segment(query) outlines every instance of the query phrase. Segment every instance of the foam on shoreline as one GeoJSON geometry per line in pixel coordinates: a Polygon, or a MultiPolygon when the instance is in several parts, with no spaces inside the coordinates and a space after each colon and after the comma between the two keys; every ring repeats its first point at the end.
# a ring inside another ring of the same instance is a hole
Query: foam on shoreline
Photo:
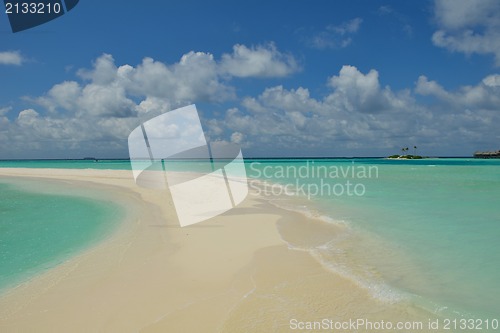
{"type": "MultiPolygon", "coordinates": [[[[320,211],[310,199],[299,196],[289,197],[283,195],[275,197],[266,197],[269,203],[281,209],[301,214],[306,218],[307,224],[297,224],[293,225],[287,220],[277,226],[282,238],[288,245],[290,249],[307,252],[327,270],[351,280],[359,286],[369,292],[371,296],[383,302],[393,303],[408,301],[409,295],[389,285],[378,276],[375,269],[358,257],[350,257],[346,254],[350,247],[356,247],[367,241],[367,235],[362,235],[353,229],[350,222],[343,219],[337,219],[320,211]],[[301,235],[300,240],[294,239],[289,234],[301,235]],[[286,229],[295,229],[290,232],[286,229]]],[[[258,184],[265,187],[270,184],[253,180],[258,184]]],[[[273,186],[281,186],[283,185],[274,183],[273,186]]]]}

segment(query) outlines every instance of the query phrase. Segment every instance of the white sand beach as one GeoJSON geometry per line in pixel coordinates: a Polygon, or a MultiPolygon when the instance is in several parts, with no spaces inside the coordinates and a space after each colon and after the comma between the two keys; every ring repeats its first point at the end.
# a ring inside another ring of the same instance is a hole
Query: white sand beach
{"type": "Polygon", "coordinates": [[[307,252],[290,249],[280,236],[276,223],[290,221],[303,227],[289,230],[299,239],[307,229],[321,228],[321,221],[312,221],[300,214],[275,207],[263,198],[251,195],[238,207],[212,219],[189,227],[180,228],[169,194],[165,191],[144,189],[136,186],[130,171],[116,170],[26,169],[2,168],[0,176],[6,179],[21,178],[43,188],[63,183],[75,195],[89,196],[118,203],[127,211],[127,217],[116,231],[106,239],[63,263],[0,295],[0,332],[290,332],[292,320],[304,322],[328,319],[343,321],[360,319],[394,321],[421,321],[427,323],[431,315],[408,304],[383,302],[372,297],[369,292],[352,281],[326,270],[307,252]]]}

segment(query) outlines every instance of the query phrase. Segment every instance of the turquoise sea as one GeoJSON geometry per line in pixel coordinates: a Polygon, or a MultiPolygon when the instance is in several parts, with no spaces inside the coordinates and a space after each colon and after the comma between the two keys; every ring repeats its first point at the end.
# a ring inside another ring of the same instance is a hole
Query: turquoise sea
{"type": "Polygon", "coordinates": [[[294,189],[306,200],[291,200],[295,210],[321,218],[324,222],[345,227],[345,232],[321,243],[313,242],[309,245],[301,243],[299,247],[309,251],[328,268],[355,280],[375,296],[385,301],[408,300],[431,311],[447,316],[489,319],[500,318],[500,160],[454,159],[397,160],[375,159],[346,159],[286,160],[280,159],[249,162],[248,175],[279,184],[283,187],[266,187],[271,197],[280,193],[285,199],[277,203],[287,206],[286,196],[293,199],[294,189]]]}
{"type": "MultiPolygon", "coordinates": [[[[500,160],[441,158],[409,161],[377,159],[250,159],[245,161],[251,186],[254,179],[270,182],[267,195],[279,205],[318,217],[326,224],[341,226],[344,232],[322,242],[300,243],[301,250],[308,250],[329,269],[353,279],[383,301],[408,300],[437,313],[485,319],[500,317],[500,160]]],[[[59,197],[23,192],[10,185],[3,185],[0,178],[0,252],[0,265],[2,272],[0,286],[41,267],[47,267],[85,246],[98,234],[109,214],[108,208],[86,199],[59,197]],[[49,241],[64,234],[60,243],[49,241]],[[73,217],[67,217],[70,211],[81,212],[73,217]]],[[[0,167],[130,169],[129,160],[102,160],[97,162],[91,161],[0,161],[0,167]]]]}
{"type": "Polygon", "coordinates": [[[86,195],[78,196],[73,190],[69,191],[67,186],[52,183],[48,184],[31,181],[0,177],[0,292],[4,291],[19,284],[37,274],[54,267],[93,244],[101,240],[115,228],[124,215],[123,209],[116,204],[110,202],[104,203],[90,198],[86,195]],[[50,191],[43,190],[49,187],[50,191]]]}

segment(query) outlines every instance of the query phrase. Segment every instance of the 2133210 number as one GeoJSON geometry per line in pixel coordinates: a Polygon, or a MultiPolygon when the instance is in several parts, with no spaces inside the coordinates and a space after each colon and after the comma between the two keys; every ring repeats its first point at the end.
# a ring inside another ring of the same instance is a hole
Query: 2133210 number
{"type": "Polygon", "coordinates": [[[60,3],[43,3],[33,2],[13,3],[7,2],[5,5],[6,9],[5,13],[8,14],[57,14],[61,13],[62,9],[60,3]]]}

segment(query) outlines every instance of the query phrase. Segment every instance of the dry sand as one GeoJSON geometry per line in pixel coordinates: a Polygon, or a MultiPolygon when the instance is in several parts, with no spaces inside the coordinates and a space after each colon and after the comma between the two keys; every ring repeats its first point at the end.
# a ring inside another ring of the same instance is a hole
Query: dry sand
{"type": "Polygon", "coordinates": [[[116,231],[105,240],[62,264],[1,295],[0,300],[0,332],[291,332],[290,320],[312,321],[326,318],[339,321],[362,318],[372,320],[399,321],[420,320],[426,324],[430,315],[408,304],[391,304],[372,298],[369,292],[350,280],[326,270],[307,252],[290,249],[281,237],[277,226],[288,222],[305,227],[289,229],[287,237],[300,239],[312,228],[321,228],[321,222],[311,220],[300,214],[275,207],[264,198],[251,195],[238,207],[222,215],[184,229],[179,226],[169,194],[165,191],[144,189],[136,186],[130,171],[116,170],[24,169],[0,169],[0,177],[29,179],[31,183],[48,191],[64,187],[67,193],[89,196],[118,203],[126,209],[127,217],[116,231]]]}

